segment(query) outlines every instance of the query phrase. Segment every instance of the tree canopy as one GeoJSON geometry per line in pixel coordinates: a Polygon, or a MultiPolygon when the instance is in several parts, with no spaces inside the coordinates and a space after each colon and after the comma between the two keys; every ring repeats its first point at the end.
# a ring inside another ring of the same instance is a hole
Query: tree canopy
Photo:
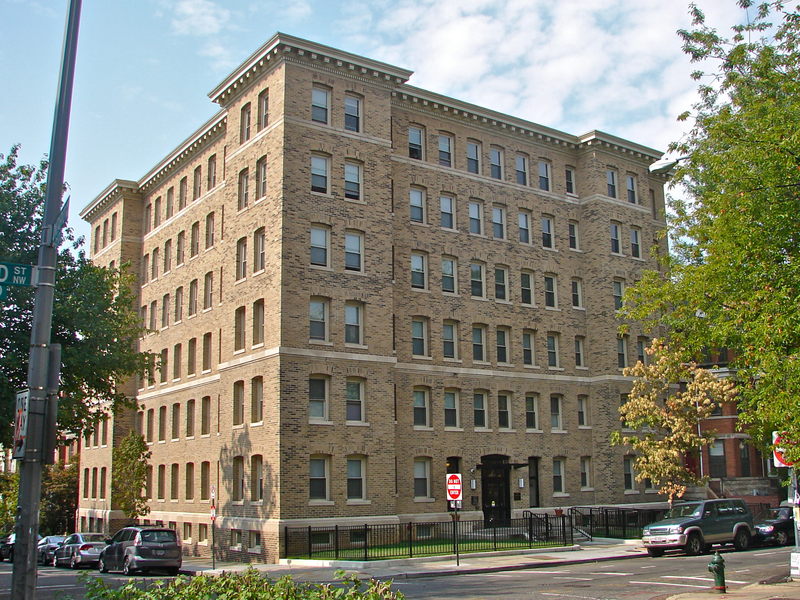
{"type": "MultiPolygon", "coordinates": [[[[685,358],[699,355],[705,348],[729,348],[738,374],[740,416],[757,441],[769,439],[769,431],[781,430],[800,443],[800,189],[800,14],[776,0],[757,5],[751,0],[738,0],[750,20],[733,28],[730,36],[719,35],[696,6],[692,6],[693,28],[679,32],[685,52],[701,67],[692,75],[699,83],[699,99],[692,109],[679,117],[692,125],[686,137],[670,146],[671,154],[682,157],[673,180],[683,185],[686,193],[670,200],[671,257],[665,273],[649,272],[626,295],[626,315],[654,326],[667,326],[674,346],[685,348],[685,358]]],[[[800,445],[786,450],[789,458],[800,459],[800,445]]]]}
{"type": "Polygon", "coordinates": [[[144,437],[133,430],[112,449],[112,497],[117,507],[132,521],[148,514],[149,510],[148,501],[144,494],[144,490],[147,479],[147,471],[148,461],[151,455],[144,437]]]}
{"type": "MultiPolygon", "coordinates": [[[[110,269],[94,266],[85,255],[83,238],[77,238],[68,229],[65,234],[66,245],[59,250],[51,339],[52,343],[62,343],[61,396],[58,422],[60,430],[77,434],[91,430],[94,425],[93,408],[100,403],[114,407],[131,402],[116,388],[116,383],[148,368],[150,357],[136,351],[136,343],[142,332],[130,279],[124,268],[110,269]]],[[[37,263],[40,231],[43,215],[47,162],[43,161],[37,166],[17,165],[18,146],[13,146],[7,155],[0,154],[0,254],[0,261],[33,265],[37,263]]],[[[0,443],[10,445],[15,391],[26,388],[28,360],[34,296],[34,288],[8,287],[8,299],[0,301],[0,443]]]]}

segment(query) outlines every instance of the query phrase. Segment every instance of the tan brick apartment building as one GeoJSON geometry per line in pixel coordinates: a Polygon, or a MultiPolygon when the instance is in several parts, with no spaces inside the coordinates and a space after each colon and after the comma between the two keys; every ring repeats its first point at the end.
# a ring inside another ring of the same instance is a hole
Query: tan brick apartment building
{"type": "Polygon", "coordinates": [[[410,71],[278,33],[209,94],[222,109],[138,181],[116,180],[81,212],[91,224],[94,261],[101,265],[129,263],[139,276],[141,314],[149,329],[140,346],[162,356],[160,374],[129,384],[142,409],[135,415],[115,417],[83,450],[79,517],[82,527],[113,529],[122,521],[110,495],[111,444],[136,426],[151,444],[150,520],[175,524],[194,553],[208,553],[210,500],[216,490],[218,551],[228,556],[278,558],[281,526],[329,522],[357,524],[446,518],[445,472],[464,473],[466,517],[504,519],[529,507],[641,502],[658,499],[634,482],[623,449],[608,447],[609,431],[619,426],[617,407],[629,386],[620,369],[638,359],[646,343],[636,326],[619,338],[614,310],[625,287],[655,263],[650,252],[663,225],[663,179],[646,170],[660,152],[598,131],[576,136],[407,85],[410,71]]]}

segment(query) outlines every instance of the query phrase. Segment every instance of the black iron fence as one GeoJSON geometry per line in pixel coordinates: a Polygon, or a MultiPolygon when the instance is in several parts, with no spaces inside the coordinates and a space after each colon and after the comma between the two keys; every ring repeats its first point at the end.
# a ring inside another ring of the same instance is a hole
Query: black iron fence
{"type": "Polygon", "coordinates": [[[646,525],[661,519],[667,509],[646,509],[611,507],[571,507],[569,513],[575,528],[590,538],[601,537],[632,539],[640,537],[642,528],[646,525]]]}
{"type": "Polygon", "coordinates": [[[526,511],[524,518],[512,519],[501,526],[487,526],[484,520],[461,520],[445,522],[425,522],[345,526],[303,527],[286,527],[284,531],[284,557],[367,561],[371,560],[390,559],[463,553],[568,545],[573,543],[571,520],[568,515],[536,514],[526,511]]]}

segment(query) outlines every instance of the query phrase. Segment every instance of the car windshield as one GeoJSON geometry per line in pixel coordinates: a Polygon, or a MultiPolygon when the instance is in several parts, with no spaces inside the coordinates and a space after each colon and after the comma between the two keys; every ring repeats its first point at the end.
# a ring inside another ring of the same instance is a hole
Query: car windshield
{"type": "Polygon", "coordinates": [[[176,541],[176,535],[174,531],[164,530],[147,530],[139,532],[143,542],[167,543],[176,541]]]}
{"type": "Polygon", "coordinates": [[[47,543],[56,543],[63,542],[66,538],[66,536],[50,536],[47,538],[47,543]]]}
{"type": "Polygon", "coordinates": [[[699,516],[701,513],[701,503],[685,503],[683,504],[675,505],[666,513],[664,518],[673,518],[691,516],[699,516]]]}
{"type": "Polygon", "coordinates": [[[101,542],[105,540],[104,534],[90,533],[92,534],[82,534],[82,537],[85,542],[101,542]]]}

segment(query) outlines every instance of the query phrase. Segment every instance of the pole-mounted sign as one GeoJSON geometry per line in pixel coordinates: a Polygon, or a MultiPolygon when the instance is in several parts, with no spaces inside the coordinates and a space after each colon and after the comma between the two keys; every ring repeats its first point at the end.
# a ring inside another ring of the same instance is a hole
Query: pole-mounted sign
{"type": "Polygon", "coordinates": [[[772,431],[772,440],[774,448],[773,455],[774,466],[779,467],[790,467],[794,464],[786,458],[784,454],[786,445],[790,445],[792,443],[784,437],[784,433],[776,431],[772,431]]]}

